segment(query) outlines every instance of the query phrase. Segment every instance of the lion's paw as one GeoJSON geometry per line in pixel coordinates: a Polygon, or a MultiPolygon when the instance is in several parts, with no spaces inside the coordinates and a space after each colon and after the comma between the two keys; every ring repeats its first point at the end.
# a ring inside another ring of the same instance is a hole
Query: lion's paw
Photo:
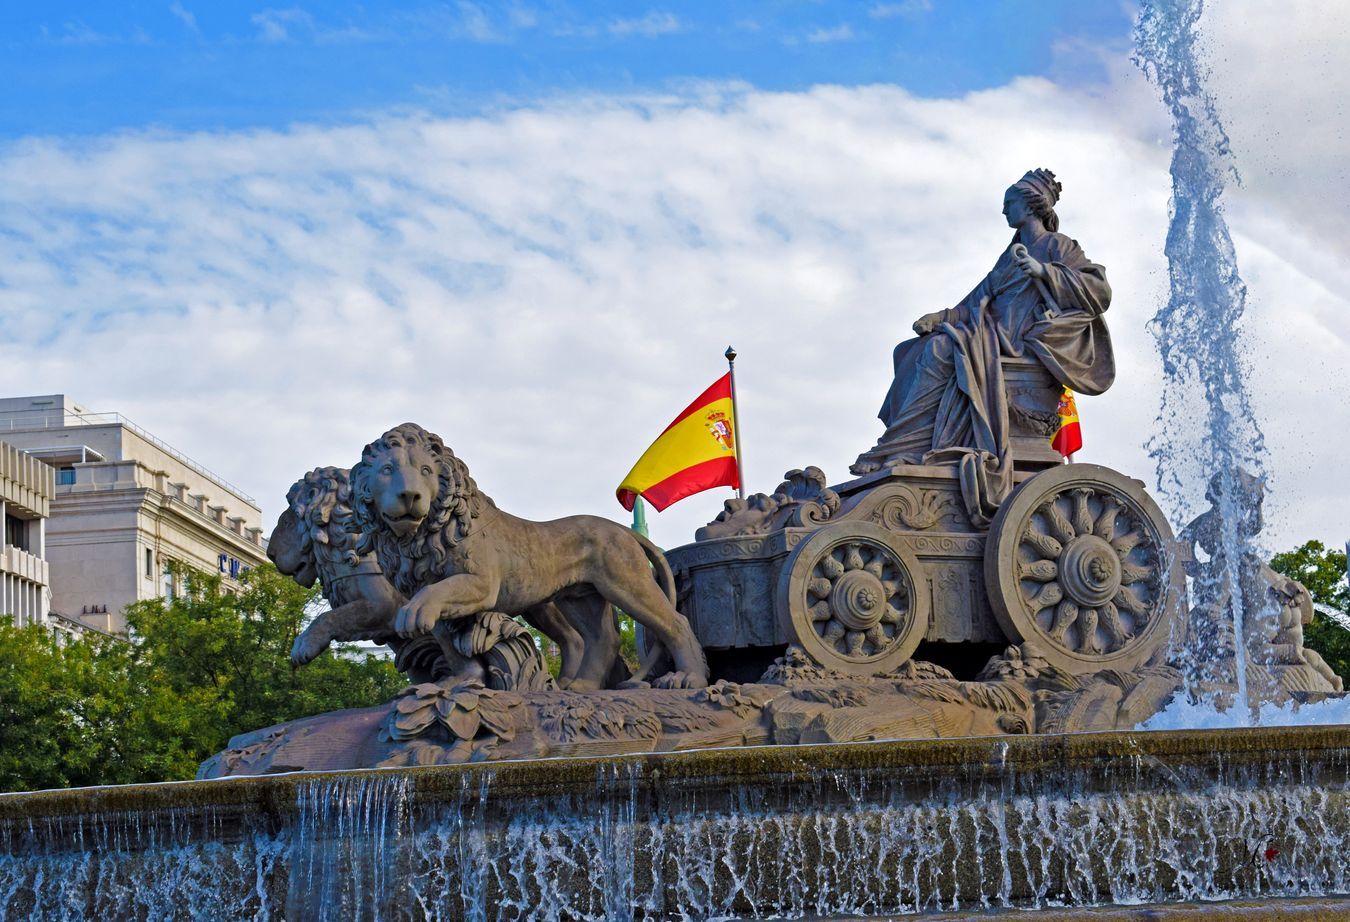
{"type": "Polygon", "coordinates": [[[619,683],[615,687],[619,690],[633,690],[648,689],[652,687],[652,683],[647,681],[636,679],[629,679],[619,683]]]}
{"type": "Polygon", "coordinates": [[[707,687],[708,683],[706,675],[678,671],[664,674],[652,683],[652,687],[666,689],[697,689],[707,687]]]}
{"type": "Polygon", "coordinates": [[[291,664],[295,667],[306,665],[327,649],[328,643],[318,636],[302,632],[295,640],[290,655],[291,664]]]}

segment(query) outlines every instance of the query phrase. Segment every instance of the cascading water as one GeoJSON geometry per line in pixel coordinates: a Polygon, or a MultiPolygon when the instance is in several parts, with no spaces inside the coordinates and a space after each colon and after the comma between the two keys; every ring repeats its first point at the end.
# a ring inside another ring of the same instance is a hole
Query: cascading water
{"type": "Polygon", "coordinates": [[[1184,513],[1204,488],[1219,515],[1206,549],[1214,559],[1200,585],[1192,585],[1192,596],[1209,599],[1228,616],[1208,624],[1192,624],[1183,659],[1193,699],[1213,696],[1213,688],[1235,685],[1237,701],[1257,705],[1248,688],[1249,639],[1270,630],[1270,625],[1245,623],[1261,606],[1243,572],[1260,551],[1251,545],[1260,527],[1260,493],[1264,470],[1265,441],[1250,401],[1241,324],[1247,298],[1221,202],[1228,180],[1238,178],[1214,98],[1206,87],[1197,31],[1205,0],[1146,0],[1137,22],[1135,61],[1160,90],[1174,122],[1171,217],[1165,250],[1169,266],[1170,296],[1150,324],[1161,355],[1165,379],[1161,409],[1148,448],[1156,463],[1159,491],[1184,513]]]}
{"type": "Polygon", "coordinates": [[[1350,893],[1350,754],[1344,729],[1257,728],[1229,733],[967,740],[726,751],[247,779],[99,791],[0,796],[0,920],[170,919],[351,920],[358,922],[436,922],[874,917],[942,911],[1334,895],[1350,893]]]}
{"type": "Polygon", "coordinates": [[[398,901],[394,880],[405,878],[408,868],[398,844],[407,841],[410,780],[406,774],[362,774],[303,782],[297,789],[297,819],[287,898],[287,918],[312,918],[319,922],[363,922],[388,918],[398,901]]]}

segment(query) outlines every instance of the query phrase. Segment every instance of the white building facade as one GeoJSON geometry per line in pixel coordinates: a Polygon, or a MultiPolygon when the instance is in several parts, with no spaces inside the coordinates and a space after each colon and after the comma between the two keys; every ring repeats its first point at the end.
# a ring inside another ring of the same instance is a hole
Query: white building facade
{"type": "Polygon", "coordinates": [[[252,497],[120,415],[93,413],[63,394],[0,399],[0,438],[54,469],[54,485],[45,532],[46,561],[50,570],[51,610],[96,629],[118,633],[125,631],[124,607],[140,600],[175,595],[178,591],[170,564],[177,562],[206,572],[219,572],[229,582],[266,560],[261,511],[252,497]]]}
{"type": "Polygon", "coordinates": [[[46,624],[51,606],[48,563],[45,559],[46,523],[55,486],[54,468],[0,441],[0,519],[3,523],[3,532],[0,536],[0,617],[9,616],[16,625],[46,624]]]}

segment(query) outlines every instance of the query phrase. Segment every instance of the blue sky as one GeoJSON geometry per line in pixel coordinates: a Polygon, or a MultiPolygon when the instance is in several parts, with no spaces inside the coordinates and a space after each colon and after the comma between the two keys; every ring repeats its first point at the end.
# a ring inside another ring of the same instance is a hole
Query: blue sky
{"type": "Polygon", "coordinates": [[[1100,80],[1099,59],[1077,50],[1125,47],[1133,11],[1118,0],[1039,0],[1034,4],[1004,0],[874,0],[867,2],[684,2],[664,6],[611,2],[438,3],[415,0],[393,2],[253,3],[196,0],[85,2],[3,0],[0,20],[0,138],[40,134],[94,134],[118,129],[152,127],[191,130],[283,126],[295,122],[327,122],[400,106],[453,115],[503,102],[564,93],[663,89],[699,80],[740,81],[765,90],[799,90],[818,84],[897,84],[920,96],[954,96],[1003,84],[1017,76],[1047,76],[1062,80],[1100,80]]]}

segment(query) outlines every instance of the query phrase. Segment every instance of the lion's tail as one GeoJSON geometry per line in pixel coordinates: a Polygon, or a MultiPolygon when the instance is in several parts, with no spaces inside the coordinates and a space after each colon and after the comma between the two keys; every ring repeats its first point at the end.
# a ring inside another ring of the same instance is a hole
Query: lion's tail
{"type": "Polygon", "coordinates": [[[655,579],[671,603],[673,608],[676,604],[677,597],[672,569],[662,550],[642,534],[634,531],[633,536],[637,538],[653,568],[655,579]]]}

